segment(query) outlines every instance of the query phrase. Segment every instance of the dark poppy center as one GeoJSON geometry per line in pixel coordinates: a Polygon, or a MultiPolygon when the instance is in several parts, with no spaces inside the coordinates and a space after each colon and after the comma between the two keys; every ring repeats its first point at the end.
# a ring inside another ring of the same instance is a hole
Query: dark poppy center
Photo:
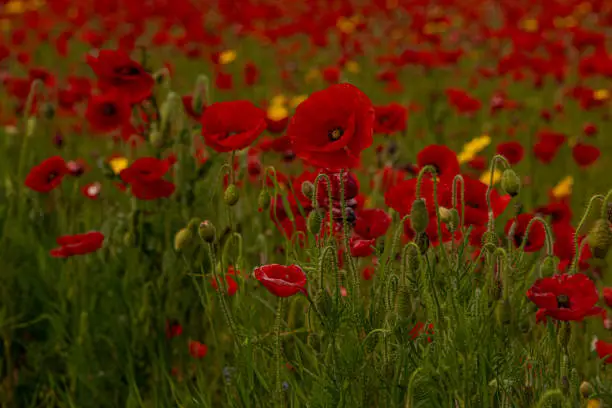
{"type": "Polygon", "coordinates": [[[49,172],[47,176],[47,182],[49,183],[53,181],[53,180],[59,176],[58,172],[54,171],[50,172],[49,172]]]}
{"type": "Polygon", "coordinates": [[[333,142],[334,142],[338,140],[343,136],[344,132],[343,128],[337,127],[333,129],[328,131],[328,139],[333,142]]]}
{"type": "MultiPolygon", "coordinates": [[[[522,245],[524,237],[522,235],[516,234],[515,234],[513,238],[516,247],[520,247],[522,245]]],[[[530,244],[530,242],[528,238],[525,243],[525,247],[529,248],[530,244]]]]}
{"type": "Polygon", "coordinates": [[[568,295],[562,294],[557,296],[557,304],[558,308],[562,308],[569,309],[570,307],[570,299],[568,295]]]}
{"type": "Polygon", "coordinates": [[[102,107],[102,109],[101,110],[103,115],[108,116],[112,116],[116,114],[117,112],[117,107],[112,103],[105,103],[102,107]]]}
{"type": "Polygon", "coordinates": [[[224,140],[233,136],[237,134],[239,134],[239,132],[238,132],[230,131],[232,132],[227,132],[220,137],[220,140],[224,140]]]}
{"type": "Polygon", "coordinates": [[[140,70],[137,67],[133,66],[122,66],[115,69],[115,73],[119,75],[126,76],[135,76],[140,74],[140,70]]]}

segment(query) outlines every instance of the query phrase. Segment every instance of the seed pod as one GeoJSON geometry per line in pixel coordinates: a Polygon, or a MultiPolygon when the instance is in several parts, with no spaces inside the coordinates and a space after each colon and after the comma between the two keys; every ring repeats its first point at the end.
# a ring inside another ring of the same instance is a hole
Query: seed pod
{"type": "Polygon", "coordinates": [[[602,218],[597,220],[586,238],[594,257],[601,259],[605,257],[612,243],[612,233],[610,230],[610,225],[608,221],[602,218]]]}
{"type": "Polygon", "coordinates": [[[426,204],[424,199],[420,198],[415,200],[412,205],[410,215],[410,220],[412,229],[417,233],[424,233],[429,223],[429,215],[427,209],[426,204]]]}
{"type": "Polygon", "coordinates": [[[198,231],[200,236],[205,242],[210,243],[214,242],[216,238],[216,229],[210,221],[206,220],[201,223],[200,223],[198,231]]]}
{"type": "Polygon", "coordinates": [[[239,200],[239,194],[238,189],[235,184],[230,184],[227,188],[224,193],[224,197],[225,203],[229,206],[234,206],[239,200]]]}
{"type": "Polygon", "coordinates": [[[307,224],[308,229],[313,235],[317,235],[320,232],[322,223],[322,216],[320,212],[315,210],[310,213],[308,217],[307,224]]]}
{"type": "Polygon", "coordinates": [[[177,252],[181,251],[188,247],[193,241],[194,236],[191,230],[187,228],[182,228],[184,229],[179,230],[175,236],[174,243],[174,247],[177,252]]]}
{"type": "Polygon", "coordinates": [[[301,190],[305,197],[307,197],[311,201],[313,197],[315,192],[315,187],[313,183],[309,181],[304,181],[301,186],[301,190]]]}
{"type": "Polygon", "coordinates": [[[197,233],[199,229],[199,227],[202,221],[200,218],[194,217],[189,222],[187,228],[194,233],[197,233]]]}
{"type": "Polygon", "coordinates": [[[258,202],[260,210],[266,210],[269,208],[271,201],[270,196],[267,190],[263,189],[260,193],[258,198],[258,202]]]}
{"type": "Polygon", "coordinates": [[[554,256],[547,256],[541,264],[540,267],[540,273],[541,277],[550,277],[554,275],[557,271],[558,261],[554,256]]]}
{"type": "Polygon", "coordinates": [[[424,233],[418,233],[415,238],[415,242],[419,249],[421,254],[422,255],[426,254],[429,248],[430,242],[430,241],[427,234],[423,232],[424,233]]]}
{"type": "Polygon", "coordinates": [[[504,191],[512,197],[515,197],[520,191],[521,183],[519,177],[514,170],[510,169],[506,169],[502,174],[501,182],[501,186],[504,191]]]}

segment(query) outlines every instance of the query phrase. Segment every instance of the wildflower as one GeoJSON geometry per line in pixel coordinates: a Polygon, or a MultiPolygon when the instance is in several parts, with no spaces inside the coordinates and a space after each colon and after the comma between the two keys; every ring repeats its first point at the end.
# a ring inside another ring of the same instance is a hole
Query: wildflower
{"type": "Polygon", "coordinates": [[[520,247],[525,240],[524,252],[535,252],[541,249],[544,245],[546,237],[545,229],[540,222],[533,222],[527,236],[527,226],[535,216],[527,213],[523,213],[508,221],[505,227],[505,234],[508,235],[514,223],[514,230],[512,238],[515,247],[520,247]]]}
{"type": "Polygon", "coordinates": [[[402,132],[406,130],[406,124],[408,117],[408,110],[403,106],[396,103],[390,103],[392,104],[381,106],[374,106],[375,113],[374,132],[382,134],[390,134],[398,132],[402,132]]]}
{"type": "Polygon", "coordinates": [[[465,144],[463,148],[461,153],[457,157],[459,163],[463,163],[467,162],[471,160],[479,153],[491,143],[491,137],[485,134],[479,137],[473,139],[469,142],[465,144]]]}
{"type": "Polygon", "coordinates": [[[162,177],[168,172],[170,165],[168,161],[151,157],[139,158],[129,166],[120,172],[120,176],[123,182],[131,186],[131,192],[137,198],[143,200],[150,200],[167,197],[173,194],[175,187],[173,183],[163,180],[162,177]]]}
{"type": "Polygon", "coordinates": [[[119,128],[128,122],[131,114],[131,109],[128,101],[123,95],[113,91],[105,94],[93,96],[89,100],[85,116],[88,122],[94,130],[102,132],[107,132],[115,130],[119,128]]]}
{"type": "Polygon", "coordinates": [[[205,357],[206,356],[208,351],[208,347],[204,344],[197,341],[191,340],[190,339],[188,346],[189,352],[192,357],[196,359],[200,359],[205,357]]]}
{"type": "Polygon", "coordinates": [[[373,254],[374,251],[372,247],[375,243],[375,239],[363,239],[359,237],[352,237],[349,244],[350,246],[350,252],[351,256],[356,257],[367,257],[373,254]]]}
{"type": "Polygon", "coordinates": [[[291,297],[299,292],[306,295],[306,285],[307,281],[306,276],[302,269],[296,265],[285,266],[277,264],[271,264],[258,267],[254,271],[254,276],[259,281],[274,295],[280,297],[291,297]]]}
{"type": "Polygon", "coordinates": [[[365,209],[367,210],[362,210],[357,213],[357,217],[354,229],[354,232],[364,239],[375,239],[385,235],[391,223],[391,218],[383,209],[365,209]]]}
{"type": "Polygon", "coordinates": [[[580,167],[585,168],[590,166],[595,163],[600,156],[600,151],[596,146],[589,145],[582,143],[576,143],[572,149],[572,156],[574,160],[580,167]]]}
{"type": "Polygon", "coordinates": [[[497,145],[496,152],[506,158],[511,165],[517,164],[523,159],[524,155],[524,149],[520,143],[515,141],[511,141],[509,142],[501,143],[497,145]]]}
{"type": "Polygon", "coordinates": [[[552,193],[553,197],[558,199],[566,197],[570,195],[572,191],[573,183],[573,177],[571,176],[567,176],[563,179],[553,188],[552,193]]]}
{"type": "Polygon", "coordinates": [[[81,189],[82,194],[86,197],[93,200],[97,200],[99,197],[101,190],[101,183],[97,182],[93,182],[95,183],[90,183],[85,185],[81,189]]]}
{"type": "Polygon", "coordinates": [[[64,258],[91,253],[101,248],[104,241],[104,234],[94,231],[88,233],[72,235],[68,235],[57,237],[56,243],[61,246],[50,251],[51,257],[64,258]]]}
{"type": "Polygon", "coordinates": [[[25,180],[25,185],[32,190],[42,193],[47,193],[59,186],[62,182],[63,178],[68,172],[64,159],[58,156],[54,156],[45,160],[41,163],[31,169],[25,180]]]}
{"type": "Polygon", "coordinates": [[[429,145],[420,151],[417,155],[417,163],[420,168],[422,168],[429,165],[434,167],[436,171],[436,176],[442,179],[451,179],[460,172],[459,164],[456,153],[446,146],[444,145],[429,145]]]}
{"type": "Polygon", "coordinates": [[[201,118],[202,130],[202,134],[206,143],[212,148],[218,152],[227,152],[244,149],[253,143],[262,132],[266,129],[265,112],[258,108],[249,101],[231,101],[227,102],[214,103],[207,108],[201,118]]]}
{"type": "MultiPolygon", "coordinates": [[[[237,271],[231,266],[230,266],[225,276],[227,291],[228,296],[234,296],[238,289],[238,285],[232,276],[237,275],[237,271]]],[[[211,278],[210,282],[212,287],[216,290],[218,290],[218,286],[216,278],[211,278]]]]}

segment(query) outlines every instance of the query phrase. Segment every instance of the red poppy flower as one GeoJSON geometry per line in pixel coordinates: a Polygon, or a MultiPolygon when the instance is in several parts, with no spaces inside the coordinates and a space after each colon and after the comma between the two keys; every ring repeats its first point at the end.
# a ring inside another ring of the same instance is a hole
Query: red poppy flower
{"type": "Polygon", "coordinates": [[[316,92],[298,106],[288,126],[287,133],[292,142],[296,155],[308,163],[315,166],[334,169],[349,168],[359,165],[361,151],[370,146],[373,141],[374,110],[368,97],[355,86],[348,84],[339,84],[331,86],[324,90],[316,92]]]}
{"type": "Polygon", "coordinates": [[[154,84],[154,80],[151,74],[147,73],[141,65],[131,59],[128,54],[120,50],[100,50],[96,56],[89,54],[87,57],[87,62],[95,73],[98,79],[100,89],[107,89],[112,88],[119,91],[127,98],[130,103],[137,103],[149,97],[154,84]]]}
{"type": "Polygon", "coordinates": [[[375,239],[363,239],[359,237],[352,237],[349,244],[350,246],[350,252],[351,256],[356,258],[363,257],[368,257],[374,253],[374,249],[371,247],[375,245],[375,239]]]}
{"type": "Polygon", "coordinates": [[[375,273],[375,269],[373,266],[369,265],[368,264],[362,271],[362,276],[364,280],[368,281],[372,279],[375,273]]]}
{"type": "Polygon", "coordinates": [[[166,321],[166,337],[169,339],[180,336],[182,334],[183,330],[182,326],[178,323],[172,323],[168,321],[166,321]]]}
{"type": "Polygon", "coordinates": [[[332,67],[327,67],[322,70],[322,74],[323,78],[327,83],[332,84],[337,84],[340,80],[341,72],[339,68],[334,66],[330,66],[332,67]]]}
{"type": "Polygon", "coordinates": [[[82,187],[81,191],[84,196],[88,198],[93,200],[97,200],[99,197],[101,190],[101,184],[98,182],[93,182],[95,183],[90,183],[82,187]]]}
{"type": "MultiPolygon", "coordinates": [[[[395,185],[405,180],[408,176],[408,172],[400,169],[396,169],[390,166],[385,166],[383,169],[378,171],[380,177],[382,178],[380,188],[381,191],[386,191],[395,185]]],[[[374,184],[374,180],[372,180],[371,184],[373,189],[374,184]]]]}
{"type": "Polygon", "coordinates": [[[603,297],[605,302],[607,306],[612,308],[612,287],[604,287],[603,290],[603,297]]]}
{"type": "Polygon", "coordinates": [[[250,86],[254,85],[257,81],[259,77],[259,71],[256,65],[252,62],[249,62],[245,64],[244,71],[244,79],[246,86],[250,86]]]}
{"type": "Polygon", "coordinates": [[[417,155],[417,163],[420,168],[430,165],[436,169],[437,176],[443,179],[451,179],[460,172],[460,168],[456,153],[446,146],[444,145],[429,145],[421,150],[417,155]]]}
{"type": "Polygon", "coordinates": [[[409,333],[410,337],[414,340],[424,333],[428,334],[427,340],[430,344],[432,342],[432,338],[429,336],[434,334],[433,327],[434,329],[433,323],[431,323],[426,327],[424,323],[422,322],[417,322],[417,324],[411,329],[409,333]]]}
{"type": "Polygon", "coordinates": [[[398,132],[402,132],[406,130],[406,123],[408,119],[408,110],[403,106],[396,103],[392,103],[384,106],[374,106],[375,113],[374,132],[382,134],[390,134],[398,132]]]}
{"type": "MultiPolygon", "coordinates": [[[[273,120],[266,116],[267,129],[269,133],[275,134],[279,134],[284,132],[289,122],[289,117],[286,117],[279,120],[273,120]]],[[[285,151],[290,150],[290,140],[287,138],[289,145],[285,151]]]]}
{"type": "Polygon", "coordinates": [[[86,118],[93,129],[102,132],[108,132],[119,128],[128,122],[131,114],[131,109],[127,100],[120,94],[116,92],[111,92],[106,94],[92,96],[89,101],[85,115],[86,118]]]}
{"type": "Polygon", "coordinates": [[[527,297],[538,306],[537,317],[539,321],[547,315],[557,320],[568,321],[582,321],[585,317],[600,314],[603,310],[599,307],[595,306],[599,299],[597,289],[593,281],[583,274],[578,274],[570,275],[557,275],[537,280],[527,293],[527,297]]]}
{"type": "Polygon", "coordinates": [[[204,344],[197,341],[191,340],[188,347],[189,348],[189,352],[192,357],[196,359],[200,359],[205,357],[206,356],[208,351],[208,347],[204,344]]]}
{"type": "Polygon", "coordinates": [[[200,108],[202,112],[197,112],[194,108],[193,100],[193,96],[191,95],[186,95],[181,98],[184,109],[188,116],[195,120],[201,120],[202,115],[204,110],[205,110],[205,106],[204,105],[200,107],[200,108]]]}
{"type": "Polygon", "coordinates": [[[567,200],[559,200],[557,201],[553,201],[546,205],[538,207],[535,210],[536,213],[540,213],[547,216],[550,216],[550,221],[554,229],[556,225],[563,225],[561,226],[569,225],[573,217],[573,213],[571,208],[567,200]]]}
{"type": "Polygon", "coordinates": [[[254,270],[254,276],[259,281],[274,295],[280,297],[290,297],[300,292],[307,296],[306,287],[307,279],[305,274],[299,266],[295,265],[291,265],[287,266],[275,264],[270,264],[259,267],[254,270]]]}
{"type": "Polygon", "coordinates": [[[485,158],[481,156],[477,156],[468,162],[468,165],[471,169],[479,171],[485,170],[487,166],[487,162],[485,158]]]}
{"type": "MultiPolygon", "coordinates": [[[[569,224],[558,224],[553,226],[555,238],[553,248],[554,255],[558,257],[560,261],[558,267],[559,272],[565,273],[573,261],[575,251],[574,240],[576,232],[574,228],[569,224]]],[[[579,271],[587,271],[590,267],[589,261],[592,255],[588,245],[584,245],[579,257],[577,266],[579,271]]],[[[579,236],[578,242],[580,248],[585,236],[579,236]]]]}
{"type": "Polygon", "coordinates": [[[243,149],[251,145],[266,128],[267,124],[265,120],[266,115],[264,111],[258,108],[249,101],[235,101],[215,103],[209,106],[205,111],[201,118],[202,130],[202,134],[207,145],[208,145],[218,152],[229,152],[243,149]]]}
{"type": "Polygon", "coordinates": [[[596,135],[598,130],[596,125],[592,123],[586,123],[583,128],[583,131],[585,135],[590,137],[596,135]]]}
{"type": "Polygon", "coordinates": [[[170,165],[168,161],[150,157],[138,159],[127,168],[121,171],[120,176],[123,182],[130,185],[132,194],[137,198],[141,200],[151,200],[168,197],[173,194],[175,187],[173,183],[163,180],[162,177],[168,172],[170,165]]]}
{"type": "Polygon", "coordinates": [[[391,223],[391,218],[383,209],[366,209],[358,212],[356,222],[354,228],[354,232],[364,239],[375,239],[385,235],[391,223]]]}
{"type": "MultiPolygon", "coordinates": [[[[236,275],[236,271],[233,267],[229,267],[227,272],[225,276],[228,296],[234,296],[238,289],[238,285],[231,275],[236,275]]],[[[218,290],[217,280],[213,277],[210,281],[212,287],[216,290],[218,290]]]]}
{"type": "Polygon", "coordinates": [[[518,247],[526,240],[524,248],[524,252],[535,252],[541,249],[544,245],[546,237],[544,226],[539,222],[532,223],[528,236],[526,236],[526,230],[529,223],[534,217],[532,214],[524,213],[519,215],[515,218],[508,221],[505,227],[505,234],[508,235],[513,224],[515,224],[513,239],[513,244],[518,247]]]}
{"type": "Polygon", "coordinates": [[[94,231],[88,233],[62,236],[56,239],[57,244],[61,246],[50,251],[51,256],[60,258],[64,258],[73,256],[86,254],[94,252],[102,247],[104,240],[104,234],[94,231]]]}
{"type": "Polygon", "coordinates": [[[595,340],[595,350],[599,358],[604,360],[604,363],[608,364],[612,364],[612,343],[606,342],[599,340],[595,340]]]}
{"type": "Polygon", "coordinates": [[[58,156],[54,156],[45,160],[41,163],[31,169],[25,180],[25,185],[32,190],[42,193],[47,193],[59,186],[68,171],[64,159],[58,156]]]}
{"type": "Polygon", "coordinates": [[[479,100],[471,96],[466,92],[462,90],[449,88],[445,92],[448,99],[449,104],[453,106],[459,113],[472,113],[476,112],[481,109],[482,104],[479,100]]]}
{"type": "Polygon", "coordinates": [[[537,134],[538,142],[534,146],[534,153],[537,159],[546,164],[551,162],[556,155],[559,149],[567,139],[567,138],[564,134],[547,131],[541,131],[537,134]]]}
{"type": "Polygon", "coordinates": [[[498,155],[499,154],[505,157],[511,165],[517,164],[523,159],[524,153],[524,149],[522,145],[518,142],[514,141],[507,142],[498,144],[496,151],[498,155]]]}
{"type": "Polygon", "coordinates": [[[572,149],[572,156],[574,160],[579,166],[584,168],[590,166],[595,163],[600,156],[600,151],[596,146],[589,145],[582,143],[576,143],[572,149]]]}

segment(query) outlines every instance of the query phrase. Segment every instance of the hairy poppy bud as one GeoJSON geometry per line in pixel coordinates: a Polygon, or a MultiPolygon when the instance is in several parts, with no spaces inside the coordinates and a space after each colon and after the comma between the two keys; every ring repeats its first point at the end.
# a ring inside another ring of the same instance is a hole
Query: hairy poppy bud
{"type": "Polygon", "coordinates": [[[587,241],[594,257],[601,259],[605,257],[612,243],[612,233],[610,230],[610,225],[608,221],[604,219],[598,219],[587,236],[587,241]]]}
{"type": "Polygon", "coordinates": [[[182,228],[184,229],[179,230],[174,239],[174,247],[177,252],[181,251],[190,245],[193,241],[193,235],[192,231],[187,228],[182,228]]]}
{"type": "Polygon", "coordinates": [[[429,223],[429,215],[427,209],[426,204],[424,199],[420,198],[415,200],[412,205],[410,215],[411,226],[413,230],[417,233],[424,233],[429,223]]]}
{"type": "Polygon", "coordinates": [[[304,181],[301,186],[301,190],[305,197],[306,197],[311,200],[312,200],[313,197],[315,192],[315,188],[313,183],[309,181],[304,181]]]}
{"type": "Polygon", "coordinates": [[[320,212],[315,210],[309,214],[307,221],[307,225],[308,229],[311,233],[315,235],[319,233],[321,229],[322,221],[322,216],[320,212]]]}
{"type": "Polygon", "coordinates": [[[495,313],[497,322],[501,326],[510,324],[511,322],[512,314],[510,302],[506,299],[497,302],[495,313]]]}
{"type": "Polygon", "coordinates": [[[267,190],[263,189],[260,193],[258,199],[258,204],[261,211],[266,210],[269,208],[271,201],[270,196],[267,190]]]}
{"type": "Polygon", "coordinates": [[[491,253],[498,247],[498,238],[494,231],[487,231],[483,233],[482,240],[482,245],[485,250],[491,253]]]}
{"type": "Polygon", "coordinates": [[[514,170],[510,169],[506,169],[502,174],[501,182],[501,186],[504,191],[508,194],[513,197],[517,195],[520,191],[521,183],[519,177],[514,170]]]}
{"type": "Polygon", "coordinates": [[[200,236],[205,242],[210,243],[214,242],[216,238],[216,228],[210,221],[206,220],[200,223],[198,231],[200,236]]]}
{"type": "Polygon", "coordinates": [[[399,316],[405,318],[409,317],[412,312],[412,301],[410,291],[407,285],[401,285],[398,289],[396,297],[396,310],[399,316]]]}
{"type": "Polygon", "coordinates": [[[407,274],[413,275],[417,272],[420,266],[420,256],[419,249],[413,244],[408,244],[406,251],[406,258],[407,274]]]}
{"type": "Polygon", "coordinates": [[[162,105],[160,112],[160,131],[163,135],[168,131],[170,124],[174,119],[177,111],[177,107],[181,102],[179,96],[174,92],[170,92],[162,105]]]}
{"type": "Polygon", "coordinates": [[[591,395],[593,393],[593,389],[592,385],[588,382],[587,381],[583,381],[580,385],[580,393],[584,399],[588,399],[591,395]]]}
{"type": "Polygon", "coordinates": [[[444,207],[439,207],[440,220],[444,223],[447,224],[450,222],[451,222],[452,217],[451,212],[450,210],[444,207]]]}
{"type": "Polygon", "coordinates": [[[544,260],[540,266],[540,273],[541,277],[550,277],[554,275],[556,273],[557,269],[558,261],[555,257],[551,256],[547,256],[544,260]]]}
{"type": "Polygon", "coordinates": [[[450,220],[448,223],[449,229],[452,233],[458,229],[460,222],[460,218],[459,213],[457,209],[453,208],[454,209],[450,209],[450,220]]]}
{"type": "Polygon", "coordinates": [[[201,115],[204,110],[205,104],[209,102],[205,100],[207,98],[208,90],[209,78],[205,75],[198,75],[195,86],[192,95],[192,104],[191,108],[196,114],[201,115]]]}
{"type": "Polygon", "coordinates": [[[420,251],[421,255],[423,255],[427,252],[429,248],[430,242],[428,235],[425,233],[418,233],[415,238],[415,242],[418,247],[420,251]]]}
{"type": "Polygon", "coordinates": [[[563,322],[559,331],[558,338],[559,345],[561,346],[563,350],[567,350],[571,337],[571,325],[567,322],[563,322]]]}
{"type": "Polygon", "coordinates": [[[224,196],[225,203],[229,206],[234,206],[239,200],[239,193],[237,188],[235,184],[230,184],[225,191],[224,196]]]}

